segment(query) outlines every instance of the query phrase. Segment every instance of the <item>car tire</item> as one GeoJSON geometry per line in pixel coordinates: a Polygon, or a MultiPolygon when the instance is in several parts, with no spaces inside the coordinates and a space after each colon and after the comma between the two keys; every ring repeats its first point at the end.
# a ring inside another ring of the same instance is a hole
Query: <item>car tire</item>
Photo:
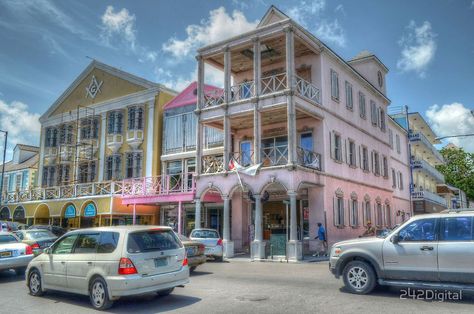
{"type": "Polygon", "coordinates": [[[194,266],[190,267],[190,272],[194,272],[196,270],[197,266],[194,266]]]}
{"type": "Polygon", "coordinates": [[[345,267],[343,271],[343,279],[345,286],[351,293],[358,294],[368,294],[375,288],[376,284],[376,275],[372,267],[367,263],[363,261],[350,261],[345,267]]]}
{"type": "Polygon", "coordinates": [[[95,277],[90,284],[89,293],[90,301],[95,310],[105,310],[109,308],[113,305],[113,301],[109,298],[108,292],[107,285],[105,281],[102,277],[95,277]]]}
{"type": "Polygon", "coordinates": [[[214,257],[215,261],[219,262],[223,262],[223,256],[216,256],[214,257]]]}
{"type": "Polygon", "coordinates": [[[25,275],[26,269],[26,267],[22,267],[20,268],[16,268],[15,270],[16,274],[20,276],[25,275]]]}
{"type": "Polygon", "coordinates": [[[173,288],[171,288],[163,290],[157,291],[158,296],[163,297],[170,295],[174,290],[174,286],[173,288]]]}
{"type": "Polygon", "coordinates": [[[41,276],[39,271],[35,269],[34,269],[29,272],[28,279],[28,286],[30,295],[35,296],[41,296],[45,293],[42,289],[42,287],[41,276]]]}

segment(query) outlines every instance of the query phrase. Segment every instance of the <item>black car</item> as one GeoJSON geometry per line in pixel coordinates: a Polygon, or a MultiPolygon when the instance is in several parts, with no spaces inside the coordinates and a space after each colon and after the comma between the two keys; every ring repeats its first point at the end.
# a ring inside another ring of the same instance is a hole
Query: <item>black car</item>
{"type": "Polygon", "coordinates": [[[63,235],[67,232],[67,230],[61,227],[53,225],[33,225],[27,228],[30,229],[44,229],[48,230],[58,237],[62,236],[63,235]]]}

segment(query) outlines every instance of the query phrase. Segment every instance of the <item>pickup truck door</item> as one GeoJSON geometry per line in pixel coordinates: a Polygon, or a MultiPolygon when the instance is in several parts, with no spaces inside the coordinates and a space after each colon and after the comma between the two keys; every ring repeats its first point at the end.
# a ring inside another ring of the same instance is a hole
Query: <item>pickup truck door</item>
{"type": "Polygon", "coordinates": [[[438,219],[434,218],[427,218],[413,221],[402,228],[398,232],[399,239],[398,243],[393,243],[390,237],[385,240],[383,246],[383,261],[385,278],[389,279],[419,281],[439,281],[438,270],[438,219]]]}

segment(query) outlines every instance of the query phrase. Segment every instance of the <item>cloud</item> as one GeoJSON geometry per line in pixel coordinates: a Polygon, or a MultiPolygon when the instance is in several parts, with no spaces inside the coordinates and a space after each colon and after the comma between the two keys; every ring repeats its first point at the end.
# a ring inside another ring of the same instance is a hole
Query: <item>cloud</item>
{"type": "Polygon", "coordinates": [[[135,22],[136,18],[134,14],[130,14],[130,12],[125,8],[115,12],[113,6],[107,6],[107,7],[104,13],[101,17],[102,25],[102,31],[101,35],[103,39],[109,42],[116,37],[120,40],[127,42],[132,50],[135,50],[136,42],[136,33],[135,22]]]}
{"type": "MultiPolygon", "coordinates": [[[[462,104],[455,102],[451,104],[445,104],[441,106],[437,105],[437,104],[430,106],[426,112],[426,115],[434,131],[440,136],[472,134],[474,133],[474,118],[469,109],[462,104]]],[[[450,138],[445,141],[451,142],[458,146],[462,147],[467,151],[474,152],[474,142],[473,137],[460,137],[456,138],[450,138]]]]}
{"type": "Polygon", "coordinates": [[[257,25],[257,21],[253,22],[248,21],[244,14],[238,10],[234,10],[230,16],[224,7],[220,7],[220,8],[210,11],[208,20],[202,20],[199,25],[194,24],[186,26],[186,31],[187,37],[184,39],[179,39],[175,37],[170,38],[167,42],[163,44],[162,49],[173,56],[178,59],[182,59],[193,54],[198,47],[210,44],[248,31],[254,29],[257,25]]]}
{"type": "Polygon", "coordinates": [[[347,15],[343,5],[342,4],[338,4],[340,5],[337,5],[334,11],[334,12],[339,13],[340,13],[344,16],[346,16],[347,15]]]}
{"type": "MultiPolygon", "coordinates": [[[[14,101],[9,104],[1,99],[0,102],[0,129],[3,130],[8,131],[8,136],[7,153],[10,157],[14,147],[17,143],[37,145],[40,143],[39,142],[41,126],[39,120],[40,115],[37,113],[31,113],[27,105],[18,101],[14,101]]],[[[0,141],[1,150],[4,147],[3,138],[0,141]]]]}
{"type": "MultiPolygon", "coordinates": [[[[297,5],[290,7],[287,11],[289,16],[298,23],[312,32],[320,39],[326,42],[330,42],[343,48],[346,44],[346,36],[344,28],[340,24],[337,18],[331,20],[323,17],[326,9],[326,0],[314,0],[312,1],[302,1],[297,5]]],[[[342,5],[338,5],[335,10],[336,14],[338,11],[342,16],[346,16],[342,5]]]]}
{"type": "MultiPolygon", "coordinates": [[[[171,71],[158,67],[155,70],[156,81],[162,84],[179,92],[181,91],[194,81],[197,81],[197,69],[185,75],[174,75],[171,71]]],[[[223,87],[224,83],[224,75],[222,71],[210,65],[205,64],[205,83],[219,87],[223,87]]]]}
{"type": "Polygon", "coordinates": [[[472,0],[470,7],[470,9],[474,9],[474,0],[472,0]]]}
{"type": "Polygon", "coordinates": [[[427,68],[434,58],[437,47],[437,44],[435,40],[436,35],[432,30],[430,22],[425,21],[419,26],[412,20],[407,27],[407,33],[405,33],[399,41],[399,45],[402,47],[401,56],[397,63],[397,68],[404,72],[415,71],[421,78],[425,77],[427,68]]]}

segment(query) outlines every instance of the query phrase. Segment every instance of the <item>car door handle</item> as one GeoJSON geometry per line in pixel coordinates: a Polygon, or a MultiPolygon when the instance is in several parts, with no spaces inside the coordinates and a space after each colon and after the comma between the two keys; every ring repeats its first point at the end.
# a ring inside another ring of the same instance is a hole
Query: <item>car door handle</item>
{"type": "Polygon", "coordinates": [[[65,264],[65,261],[61,261],[61,264],[65,264]]]}
{"type": "Polygon", "coordinates": [[[92,262],[88,262],[86,263],[90,266],[92,266],[92,262]]]}
{"type": "Polygon", "coordinates": [[[423,246],[419,248],[421,249],[419,250],[426,251],[431,251],[435,248],[432,246],[423,246]]]}

